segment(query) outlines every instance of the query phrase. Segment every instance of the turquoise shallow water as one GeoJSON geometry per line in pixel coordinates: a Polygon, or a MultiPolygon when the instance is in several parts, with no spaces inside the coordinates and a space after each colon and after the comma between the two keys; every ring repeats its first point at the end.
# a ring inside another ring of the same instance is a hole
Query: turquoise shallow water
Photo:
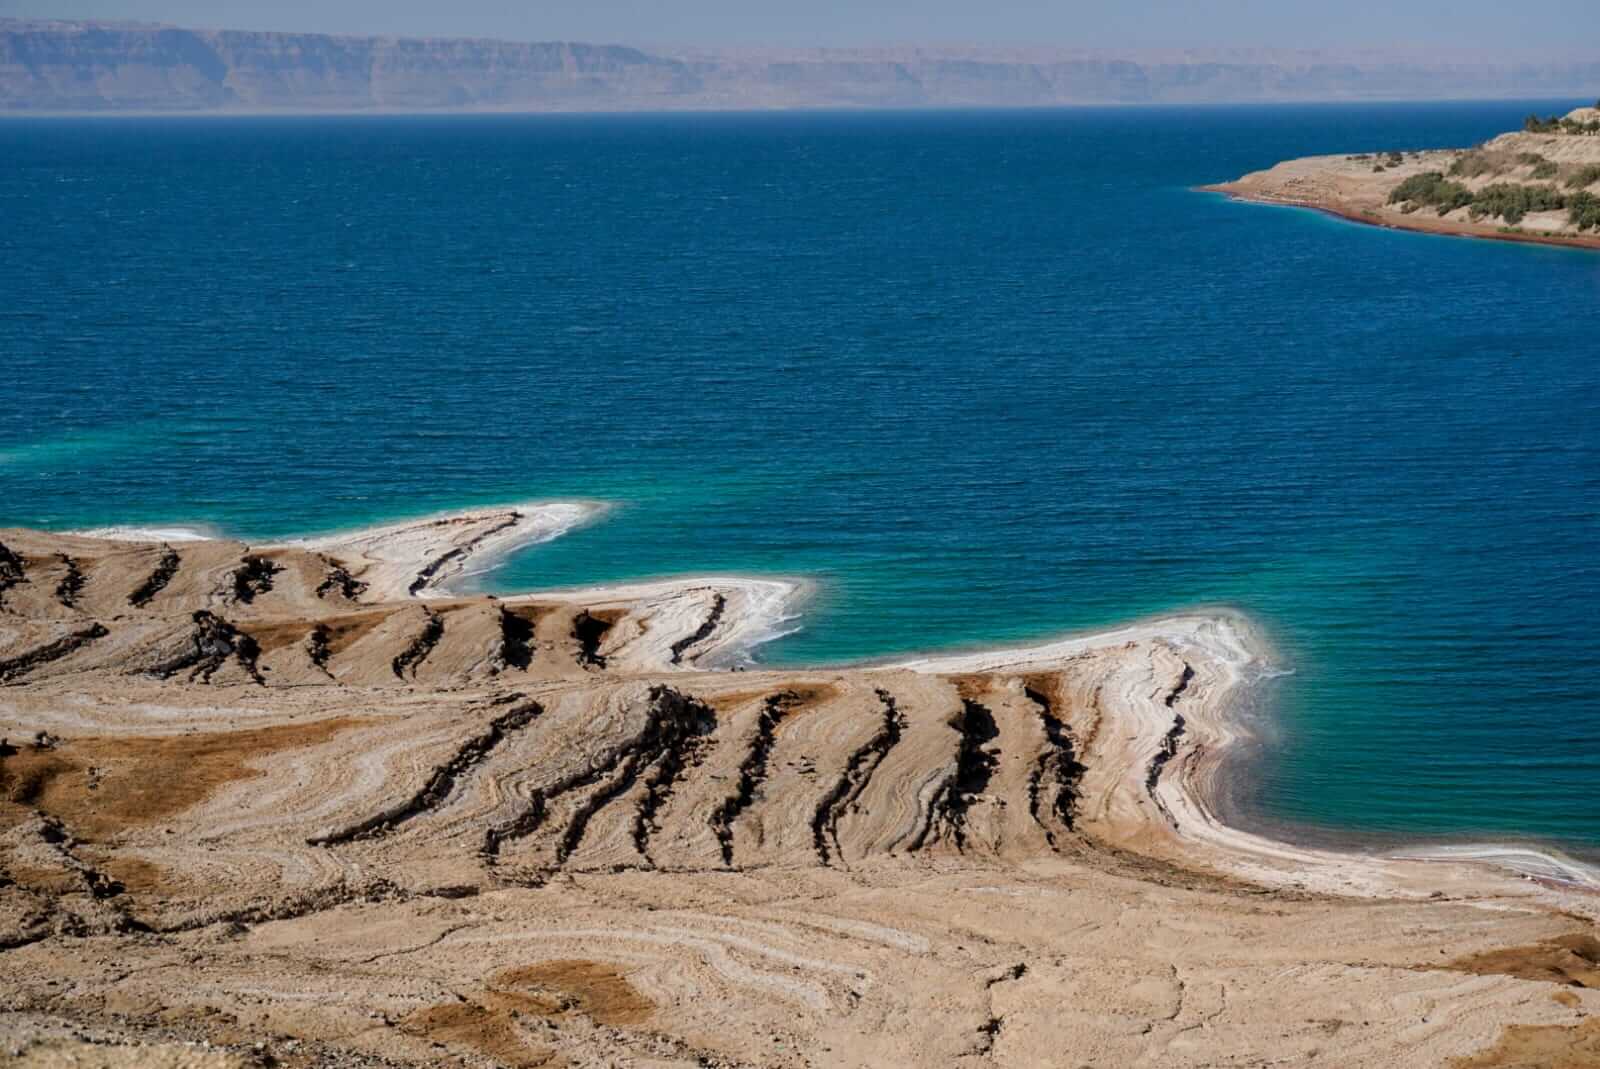
{"type": "Polygon", "coordinates": [[[1537,838],[1600,851],[1600,707],[1593,611],[1600,588],[1600,255],[1375,231],[1303,211],[1234,204],[1189,188],[1307,153],[1471,143],[1566,102],[1501,104],[885,115],[21,122],[0,124],[0,523],[64,528],[115,523],[201,523],[256,538],[301,533],[467,505],[567,495],[618,501],[606,521],[515,557],[487,581],[501,590],[700,571],[805,575],[822,584],[800,631],[764,649],[773,662],[840,661],[943,646],[1023,640],[1199,605],[1233,605],[1265,624],[1294,672],[1272,692],[1280,737],[1246,783],[1253,818],[1327,836],[1537,838]]]}

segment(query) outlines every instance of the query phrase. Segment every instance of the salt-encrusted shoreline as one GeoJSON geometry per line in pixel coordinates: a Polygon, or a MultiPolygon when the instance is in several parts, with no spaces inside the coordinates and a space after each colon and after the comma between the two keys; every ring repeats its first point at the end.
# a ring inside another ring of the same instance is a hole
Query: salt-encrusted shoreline
{"type": "MultiPolygon", "coordinates": [[[[1096,733],[1108,750],[1101,764],[1123,770],[1119,781],[1102,784],[1101,833],[1111,840],[1268,886],[1359,896],[1422,896],[1469,887],[1474,880],[1531,879],[1564,891],[1600,892],[1600,872],[1552,851],[1517,844],[1419,845],[1381,852],[1316,848],[1234,827],[1221,817],[1232,776],[1249,770],[1241,756],[1258,742],[1240,711],[1249,688],[1277,670],[1267,637],[1242,614],[1221,609],[1156,618],[1033,644],[932,654],[849,669],[866,675],[907,671],[933,676],[1050,673],[1076,661],[1092,660],[1103,667],[1102,704],[1116,730],[1096,733]],[[1154,664],[1162,658],[1178,666],[1178,683],[1163,682],[1154,664]]],[[[505,605],[561,604],[618,617],[604,637],[603,650],[612,666],[634,672],[666,672],[754,666],[752,651],[796,618],[812,587],[803,580],[739,576],[691,576],[505,595],[505,605]]],[[[281,543],[338,557],[381,599],[448,600],[461,576],[481,573],[517,548],[553,539],[603,514],[607,505],[592,501],[551,501],[461,511],[281,543]]],[[[131,538],[130,529],[110,529],[112,537],[131,538]]]]}
{"type": "MultiPolygon", "coordinates": [[[[738,663],[797,607],[806,583],[745,577],[688,578],[502,597],[440,589],[526,538],[551,532],[518,505],[292,544],[110,541],[24,530],[0,530],[0,1041],[36,1052],[68,1036],[94,1036],[107,1066],[150,1065],[140,1041],[207,1041],[218,1069],[259,1065],[596,1064],[843,1066],[1146,1064],[1195,1069],[1244,1060],[1437,1069],[1524,1064],[1530,1034],[1555,1059],[1590,1042],[1600,1006],[1593,927],[1600,900],[1561,859],[1503,848],[1441,860],[1311,850],[1229,826],[1214,803],[1252,745],[1251,687],[1277,667],[1267,641],[1238,613],[1211,609],[1030,645],[823,669],[738,663]]],[[[560,523],[592,512],[543,512],[560,523]]]]}

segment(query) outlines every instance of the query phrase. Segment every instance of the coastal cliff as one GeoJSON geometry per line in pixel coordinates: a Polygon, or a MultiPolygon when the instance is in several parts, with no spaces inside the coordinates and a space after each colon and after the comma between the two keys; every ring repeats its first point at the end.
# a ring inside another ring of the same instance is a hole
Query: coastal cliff
{"type": "Polygon", "coordinates": [[[1523,130],[1502,134],[1472,149],[1422,149],[1396,148],[1352,155],[1310,157],[1288,161],[1230,182],[1203,188],[1249,201],[1314,208],[1353,220],[1391,228],[1493,239],[1600,248],[1600,108],[1578,108],[1562,116],[1530,116],[1523,130]]]}
{"type": "Polygon", "coordinates": [[[1600,58],[1533,62],[1478,58],[1417,59],[1399,55],[1237,50],[1125,53],[1065,49],[921,48],[645,51],[617,45],[343,36],[177,28],[157,25],[60,20],[0,20],[0,112],[393,111],[434,110],[514,111],[856,107],[1021,106],[1565,95],[1600,81],[1600,58]]]}

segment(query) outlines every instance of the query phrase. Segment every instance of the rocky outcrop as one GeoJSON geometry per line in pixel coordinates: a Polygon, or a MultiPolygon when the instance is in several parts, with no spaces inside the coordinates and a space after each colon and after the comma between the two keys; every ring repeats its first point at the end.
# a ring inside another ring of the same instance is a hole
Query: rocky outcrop
{"type": "Polygon", "coordinates": [[[154,678],[166,680],[185,672],[189,682],[210,682],[214,674],[231,660],[236,662],[252,680],[259,684],[263,682],[257,666],[260,648],[256,640],[209,611],[199,610],[192,614],[192,627],[179,643],[177,651],[148,668],[145,672],[154,678]]]}

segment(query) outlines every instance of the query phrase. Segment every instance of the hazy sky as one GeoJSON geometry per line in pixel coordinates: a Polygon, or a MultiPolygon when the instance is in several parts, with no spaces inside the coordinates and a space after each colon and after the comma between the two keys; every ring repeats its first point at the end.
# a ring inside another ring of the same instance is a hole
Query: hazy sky
{"type": "Polygon", "coordinates": [[[0,0],[0,15],[125,18],[195,26],[347,33],[492,36],[528,40],[564,39],[643,44],[699,44],[848,45],[925,42],[1140,48],[1240,46],[1335,47],[1366,46],[1445,49],[1556,48],[1563,52],[1600,54],[1600,0],[1318,0],[907,0],[0,0]]]}

